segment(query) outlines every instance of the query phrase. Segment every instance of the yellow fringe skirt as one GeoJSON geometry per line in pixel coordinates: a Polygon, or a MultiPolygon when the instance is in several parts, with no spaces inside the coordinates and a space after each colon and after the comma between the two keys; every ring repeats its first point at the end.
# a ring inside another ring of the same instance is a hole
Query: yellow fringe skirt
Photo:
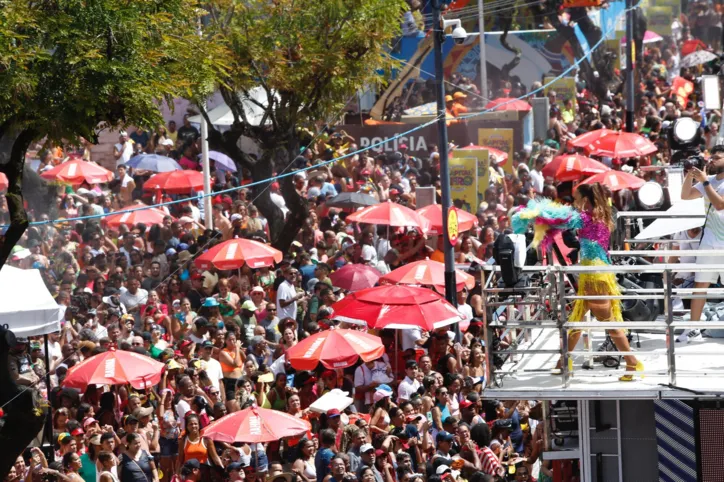
{"type": "MultiPolygon", "coordinates": [[[[589,295],[597,295],[616,296],[621,294],[618,285],[615,273],[582,273],[579,278],[578,283],[578,290],[577,294],[580,296],[589,295]]],[[[575,299],[568,321],[577,322],[584,321],[584,317],[589,308],[587,300],[575,299]]],[[[598,321],[623,321],[620,301],[619,299],[610,300],[611,306],[612,319],[598,321]]],[[[609,266],[609,264],[601,260],[582,260],[580,264],[583,266],[609,266]]]]}

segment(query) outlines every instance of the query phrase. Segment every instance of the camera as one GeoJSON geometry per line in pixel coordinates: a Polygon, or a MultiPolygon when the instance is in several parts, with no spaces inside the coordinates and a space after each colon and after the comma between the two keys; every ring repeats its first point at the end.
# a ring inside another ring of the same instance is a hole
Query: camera
{"type": "Polygon", "coordinates": [[[682,168],[683,166],[684,173],[688,173],[692,168],[696,168],[703,171],[705,167],[707,162],[700,153],[696,153],[684,159],[681,162],[682,168]]]}
{"type": "Polygon", "coordinates": [[[453,40],[456,44],[461,45],[464,43],[467,38],[467,33],[465,29],[459,26],[452,31],[452,36],[453,40]]]}

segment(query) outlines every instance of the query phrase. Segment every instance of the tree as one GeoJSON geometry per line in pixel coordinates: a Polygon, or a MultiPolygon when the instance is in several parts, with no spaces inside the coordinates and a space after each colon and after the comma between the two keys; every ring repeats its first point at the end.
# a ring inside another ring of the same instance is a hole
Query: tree
{"type": "MultiPolygon", "coordinates": [[[[217,48],[202,42],[197,33],[199,10],[195,0],[135,0],[131,3],[112,0],[58,0],[43,2],[20,0],[0,0],[0,171],[6,174],[9,184],[6,196],[12,224],[0,241],[0,268],[4,264],[11,250],[28,226],[28,217],[23,205],[22,176],[26,151],[31,143],[43,139],[54,142],[73,141],[81,137],[95,141],[97,129],[112,128],[129,124],[154,127],[162,122],[159,104],[192,92],[203,92],[225,69],[217,48]]],[[[6,474],[16,458],[38,432],[45,418],[35,403],[16,403],[7,408],[0,432],[0,440],[11,440],[0,453],[0,475],[6,474]]],[[[0,407],[18,390],[7,372],[7,363],[0,363],[0,407]]],[[[7,360],[7,344],[0,344],[0,360],[7,360]]]]}
{"type": "MultiPolygon", "coordinates": [[[[217,87],[234,116],[234,124],[224,133],[210,127],[209,140],[211,149],[222,151],[234,159],[239,166],[249,170],[254,181],[268,179],[276,172],[286,172],[304,145],[298,134],[301,127],[316,131],[323,125],[336,121],[347,103],[362,87],[380,85],[395,64],[386,51],[400,29],[401,14],[408,7],[403,0],[251,0],[244,2],[233,0],[207,0],[206,7],[209,13],[204,30],[210,43],[222,43],[229,51],[229,76],[217,87]],[[264,112],[260,123],[250,122],[245,113],[242,100],[250,98],[250,90],[261,87],[271,101],[267,104],[249,100],[264,112]],[[254,139],[262,153],[258,161],[241,150],[238,143],[242,135],[254,139]]],[[[281,180],[282,192],[290,212],[285,222],[281,210],[271,201],[267,183],[255,187],[255,203],[268,220],[273,244],[285,252],[308,216],[307,202],[294,188],[291,176],[281,180]]],[[[196,95],[197,104],[202,105],[203,97],[196,95]]]]}

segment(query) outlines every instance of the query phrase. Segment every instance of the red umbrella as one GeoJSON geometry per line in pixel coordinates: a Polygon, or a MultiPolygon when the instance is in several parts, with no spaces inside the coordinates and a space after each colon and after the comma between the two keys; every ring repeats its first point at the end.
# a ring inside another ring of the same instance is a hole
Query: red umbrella
{"type": "Polygon", "coordinates": [[[617,132],[609,129],[602,128],[580,135],[573,139],[568,141],[568,145],[573,147],[584,148],[588,146],[598,139],[617,132]]]}
{"type": "Polygon", "coordinates": [[[369,224],[386,225],[397,227],[416,227],[424,231],[428,228],[428,224],[426,220],[420,216],[413,210],[399,204],[388,201],[371,206],[369,206],[346,217],[346,222],[353,222],[369,224]]]}
{"type": "Polygon", "coordinates": [[[622,171],[617,171],[612,170],[594,175],[580,183],[583,184],[590,184],[599,183],[608,187],[612,191],[617,191],[625,189],[636,190],[642,187],[646,183],[643,179],[622,171]]]}
{"type": "Polygon", "coordinates": [[[698,50],[707,50],[707,45],[699,39],[692,39],[684,42],[683,43],[680,49],[681,58],[685,57],[690,54],[698,50]]]}
{"type": "Polygon", "coordinates": [[[244,410],[231,413],[210,424],[202,430],[202,435],[214,441],[230,443],[240,442],[247,443],[265,443],[279,440],[283,438],[298,436],[311,430],[310,422],[281,411],[268,409],[253,406],[244,410]]]}
{"type": "Polygon", "coordinates": [[[557,156],[560,157],[566,157],[565,161],[560,163],[558,169],[553,177],[559,181],[576,181],[584,177],[589,176],[611,170],[607,166],[600,162],[584,156],[576,155],[570,156],[557,156]]]}
{"type": "Polygon", "coordinates": [[[143,185],[143,189],[147,191],[152,191],[159,189],[171,194],[187,194],[193,191],[202,191],[204,181],[202,172],[190,170],[177,170],[175,171],[162,172],[152,175],[143,185]]]}
{"type": "MultiPolygon", "coordinates": [[[[492,147],[473,145],[463,147],[459,147],[459,149],[472,150],[482,150],[484,149],[489,151],[489,154],[495,158],[497,164],[503,164],[508,158],[508,153],[498,149],[492,147]]],[[[454,156],[454,149],[451,155],[454,156]]]]}
{"type": "Polygon", "coordinates": [[[524,101],[514,98],[504,97],[502,98],[494,99],[484,106],[486,110],[501,111],[528,111],[532,110],[532,106],[528,103],[524,101]]]}
{"type": "Polygon", "coordinates": [[[195,259],[195,264],[201,269],[209,269],[212,265],[221,270],[240,269],[245,263],[251,268],[257,268],[271,266],[282,261],[283,257],[282,252],[265,244],[252,240],[240,238],[234,238],[221,243],[213,247],[195,259]]]}
{"type": "Polygon", "coordinates": [[[578,162],[576,161],[571,161],[572,158],[578,160],[582,163],[588,163],[589,160],[598,164],[591,164],[595,167],[599,164],[606,168],[603,170],[600,169],[590,173],[590,175],[596,174],[599,172],[604,172],[609,169],[605,165],[585,156],[578,154],[565,154],[554,157],[550,163],[546,164],[542,170],[544,177],[556,178],[556,174],[560,166],[568,162],[578,162]]]}
{"type": "MultiPolygon", "coordinates": [[[[440,292],[444,292],[445,278],[445,267],[443,263],[427,259],[404,265],[385,275],[380,279],[394,284],[403,284],[433,286],[440,292]]],[[[455,270],[456,282],[456,286],[459,291],[466,287],[471,290],[475,285],[475,278],[472,276],[458,269],[455,270]]]]}
{"type": "Polygon", "coordinates": [[[138,204],[127,208],[117,213],[112,213],[104,219],[107,226],[112,228],[116,228],[121,225],[125,225],[131,228],[137,224],[142,223],[148,226],[158,224],[162,224],[164,218],[171,215],[157,208],[148,207],[144,204],[138,204]]]}
{"type": "Polygon", "coordinates": [[[333,286],[349,291],[358,291],[363,289],[370,288],[376,285],[381,275],[379,271],[367,265],[359,264],[347,264],[330,275],[333,286]]]}
{"type": "Polygon", "coordinates": [[[0,172],[0,191],[6,191],[9,186],[9,182],[5,174],[0,172]]]}
{"type": "Polygon", "coordinates": [[[386,285],[355,292],[336,303],[332,305],[335,319],[355,324],[362,324],[374,329],[391,328],[406,329],[412,326],[416,326],[429,331],[461,321],[463,318],[454,306],[448,302],[439,294],[427,288],[393,285],[386,285]]]}
{"type": "MultiPolygon", "coordinates": [[[[442,206],[439,204],[432,204],[422,208],[418,209],[417,213],[429,221],[429,228],[428,233],[431,234],[438,235],[443,233],[443,229],[442,206]]],[[[478,221],[477,217],[463,210],[457,210],[459,227],[459,232],[464,232],[469,230],[478,225],[478,221]]]]}
{"type": "Polygon", "coordinates": [[[638,134],[625,132],[614,132],[608,135],[603,136],[589,144],[585,149],[592,155],[603,156],[615,158],[625,158],[649,155],[657,151],[657,147],[647,139],[638,134]]]}
{"type": "Polygon", "coordinates": [[[89,184],[97,184],[109,182],[114,179],[114,173],[98,165],[79,159],[72,159],[42,173],[41,177],[48,180],[59,181],[75,185],[79,185],[86,181],[89,184]]]}
{"type": "Polygon", "coordinates": [[[62,385],[68,387],[82,390],[91,385],[121,385],[130,384],[137,389],[144,389],[156,385],[160,382],[164,364],[144,355],[128,351],[116,351],[112,350],[95,355],[70,368],[62,385]]]}
{"type": "Polygon", "coordinates": [[[335,329],[322,331],[303,340],[287,351],[287,359],[294,369],[301,370],[314,370],[320,362],[327,369],[347,368],[354,365],[360,357],[365,362],[374,360],[382,356],[385,352],[385,348],[380,337],[355,330],[335,329]]]}

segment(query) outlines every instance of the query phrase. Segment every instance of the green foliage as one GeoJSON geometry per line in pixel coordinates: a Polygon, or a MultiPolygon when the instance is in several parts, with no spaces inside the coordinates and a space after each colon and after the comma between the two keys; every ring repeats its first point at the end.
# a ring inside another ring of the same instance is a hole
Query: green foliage
{"type": "Polygon", "coordinates": [[[199,15],[203,14],[195,0],[60,0],[37,2],[22,0],[0,0],[0,123],[11,122],[16,128],[31,129],[53,140],[74,139],[79,136],[91,138],[98,127],[116,127],[125,123],[153,127],[162,122],[158,106],[160,101],[168,101],[192,91],[208,91],[224,69],[219,50],[198,36],[197,29],[199,15]]]}
{"type": "MultiPolygon", "coordinates": [[[[220,86],[227,101],[237,92],[246,92],[260,84],[269,93],[277,93],[280,100],[266,109],[271,128],[249,133],[265,148],[271,148],[286,141],[295,128],[314,124],[335,117],[360,88],[383,83],[395,62],[385,53],[400,30],[401,15],[408,8],[404,0],[206,0],[205,7],[209,12],[205,29],[229,50],[229,76],[220,86]]],[[[244,123],[242,111],[232,103],[231,107],[239,123],[244,123]]]]}

